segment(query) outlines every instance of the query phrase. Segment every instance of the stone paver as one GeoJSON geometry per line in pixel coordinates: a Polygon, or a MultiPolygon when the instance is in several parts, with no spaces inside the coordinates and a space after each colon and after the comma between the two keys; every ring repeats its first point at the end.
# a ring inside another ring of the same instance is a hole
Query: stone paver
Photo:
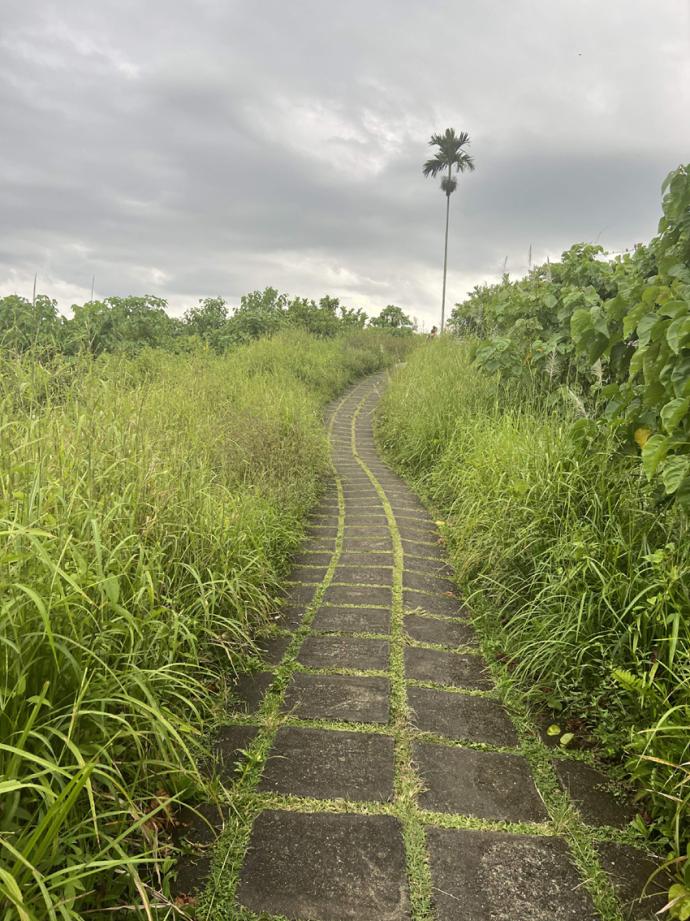
{"type": "MultiPolygon", "coordinates": [[[[256,714],[271,684],[281,692],[277,716],[267,708],[261,731],[275,734],[259,771],[236,770],[260,727],[234,724],[220,728],[215,744],[216,760],[224,785],[247,784],[248,801],[259,804],[257,817],[246,816],[242,840],[249,840],[231,905],[223,905],[223,917],[285,918],[302,921],[412,921],[407,872],[418,886],[416,862],[429,859],[433,921],[595,921],[595,913],[584,883],[555,825],[550,836],[527,835],[513,824],[549,821],[528,761],[522,755],[516,730],[501,702],[481,693],[494,687],[485,660],[463,646],[476,646],[477,638],[455,585],[439,530],[421,502],[378,457],[371,428],[381,377],[356,384],[334,407],[331,432],[332,457],[339,482],[332,477],[308,523],[301,551],[294,559],[290,582],[272,620],[289,635],[270,635],[257,641],[263,663],[274,670],[242,677],[235,687],[232,714],[256,714]],[[440,827],[466,821],[506,823],[506,832],[440,827]],[[421,784],[412,809],[405,793],[404,771],[421,784]],[[415,849],[406,857],[399,817],[408,823],[415,849]],[[292,797],[289,809],[274,810],[277,797],[292,797]],[[427,854],[418,852],[427,821],[427,854]],[[296,659],[284,660],[291,642],[296,659]],[[400,710],[406,700],[409,722],[400,710]]],[[[628,815],[583,764],[561,759],[553,761],[562,783],[580,809],[583,820],[603,826],[596,834],[604,839],[607,825],[622,825],[628,815]]],[[[629,847],[598,842],[599,861],[624,901],[633,901],[654,864],[629,847]]],[[[628,921],[640,921],[659,906],[660,895],[646,905],[626,908],[628,921]]],[[[202,851],[196,881],[208,872],[208,856],[202,851]]]]}
{"type": "Polygon", "coordinates": [[[410,568],[403,573],[403,584],[406,589],[436,593],[443,592],[455,592],[456,588],[455,584],[449,579],[444,577],[438,573],[427,573],[414,571],[410,568]]]}
{"type": "Polygon", "coordinates": [[[409,646],[405,651],[406,678],[425,682],[458,687],[475,690],[488,690],[493,686],[483,659],[477,655],[457,653],[409,646]]]}
{"type": "Polygon", "coordinates": [[[392,602],[392,593],[390,588],[370,586],[331,584],[326,591],[323,599],[325,603],[334,604],[342,604],[390,606],[392,602]]]}
{"type": "Polygon", "coordinates": [[[393,563],[393,556],[391,552],[346,551],[341,555],[340,562],[342,565],[369,566],[373,565],[378,566],[387,566],[392,567],[393,563]]]}
{"type": "Polygon", "coordinates": [[[347,583],[356,585],[379,586],[387,586],[391,585],[392,579],[392,567],[376,566],[371,565],[366,567],[362,566],[358,567],[352,566],[338,566],[335,571],[333,577],[333,583],[347,583]]]}
{"type": "Polygon", "coordinates": [[[305,639],[297,659],[299,663],[309,668],[334,668],[360,670],[387,670],[389,655],[389,643],[384,640],[344,637],[309,636],[305,639]]]}
{"type": "Polygon", "coordinates": [[[233,689],[233,696],[236,702],[235,709],[241,712],[250,713],[255,713],[261,706],[264,696],[274,679],[273,672],[258,672],[242,675],[233,689]]]}
{"type": "Polygon", "coordinates": [[[213,753],[218,766],[220,779],[224,783],[228,784],[233,782],[239,764],[244,760],[243,751],[247,750],[257,735],[258,727],[243,725],[225,725],[218,730],[213,746],[213,753]]]}
{"type": "Polygon", "coordinates": [[[381,677],[301,674],[297,673],[293,677],[285,695],[284,710],[297,718],[355,722],[387,723],[389,711],[389,681],[381,677]]]}
{"type": "Polygon", "coordinates": [[[534,784],[527,761],[520,756],[422,743],[416,743],[413,749],[413,756],[426,789],[418,798],[422,807],[437,812],[450,812],[484,819],[515,822],[541,822],[549,817],[534,784]]]}
{"type": "Polygon", "coordinates": [[[472,627],[468,624],[460,620],[448,621],[417,615],[407,615],[405,619],[405,632],[412,639],[421,642],[451,647],[456,647],[476,644],[476,636],[472,627]]]}
{"type": "Polygon", "coordinates": [[[285,595],[284,602],[285,606],[305,608],[310,604],[316,592],[318,586],[313,584],[307,585],[301,585],[297,584],[289,587],[285,595]]]}
{"type": "Polygon", "coordinates": [[[289,645],[292,640],[292,636],[273,636],[259,639],[257,644],[262,660],[269,665],[276,665],[280,663],[289,645]]]}
{"type": "Polygon", "coordinates": [[[518,836],[494,832],[429,827],[427,833],[430,855],[433,892],[437,921],[562,921],[596,921],[597,917],[576,870],[570,860],[567,847],[561,839],[538,836],[518,836]]]}
{"type": "Polygon", "coordinates": [[[255,911],[307,921],[404,921],[410,917],[402,835],[398,820],[388,816],[340,815],[266,811],[255,820],[246,860],[241,872],[238,899],[240,904],[255,911]]]}
{"type": "Polygon", "coordinates": [[[260,786],[262,790],[298,796],[326,799],[341,798],[354,801],[385,801],[392,798],[394,770],[394,739],[389,736],[357,732],[333,731],[296,727],[284,727],[279,730],[273,747],[270,752],[260,786]]]}
{"type": "Polygon", "coordinates": [[[582,762],[559,759],[553,762],[561,786],[568,792],[585,822],[593,826],[606,825],[622,828],[631,821],[635,813],[631,806],[615,798],[608,788],[608,778],[601,772],[582,762]]]}
{"type": "Polygon", "coordinates": [[[419,730],[461,741],[481,742],[497,746],[510,747],[518,744],[516,731],[505,710],[497,701],[486,698],[463,695],[434,689],[410,687],[408,691],[408,702],[413,712],[412,723],[419,730]]]}
{"type": "Polygon", "coordinates": [[[304,565],[293,569],[290,576],[291,580],[296,583],[307,584],[320,584],[323,580],[327,571],[327,567],[321,566],[304,565]]]}
{"type": "Polygon", "coordinates": [[[609,876],[616,892],[621,901],[624,921],[646,921],[655,917],[668,901],[668,889],[673,882],[666,873],[657,874],[653,879],[649,879],[658,868],[658,861],[646,856],[643,852],[631,846],[609,842],[602,842],[595,845],[603,868],[609,876]]]}
{"type": "Polygon", "coordinates": [[[350,608],[330,606],[323,606],[316,614],[311,626],[315,631],[329,632],[362,633],[390,633],[391,611],[385,608],[378,608],[356,607],[350,608]]]}
{"type": "Polygon", "coordinates": [[[468,616],[459,599],[448,594],[435,594],[405,589],[403,593],[404,608],[408,611],[420,609],[428,613],[444,616],[463,618],[468,616]]]}

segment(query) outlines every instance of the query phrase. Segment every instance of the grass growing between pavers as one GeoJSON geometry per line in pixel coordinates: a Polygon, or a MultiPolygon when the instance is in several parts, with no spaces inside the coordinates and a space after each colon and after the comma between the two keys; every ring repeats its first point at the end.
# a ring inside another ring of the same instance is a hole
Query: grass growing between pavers
{"type": "Polygon", "coordinates": [[[404,629],[403,578],[404,559],[401,541],[392,507],[384,490],[357,450],[357,423],[364,400],[352,416],[352,452],[374,485],[384,508],[393,544],[393,592],[390,657],[391,702],[391,723],[396,742],[395,749],[395,799],[396,813],[402,825],[407,864],[410,904],[414,921],[427,921],[432,918],[432,886],[424,828],[417,804],[417,797],[423,786],[413,766],[405,676],[404,650],[406,638],[404,629]]]}
{"type": "MultiPolygon", "coordinates": [[[[261,917],[234,907],[236,888],[254,820],[263,807],[264,795],[255,792],[281,720],[280,708],[286,687],[295,669],[296,658],[303,641],[308,634],[310,624],[338,563],[344,528],[344,502],[341,481],[334,468],[333,474],[338,496],[339,524],[334,553],[324,579],[307,609],[282,662],[275,670],[275,680],[258,713],[239,721],[259,724],[259,731],[239,768],[240,775],[227,794],[228,813],[224,830],[218,841],[210,880],[201,895],[197,910],[198,916],[211,921],[243,921],[261,917]]],[[[339,403],[331,418],[330,431],[340,409],[349,398],[347,394],[339,403]]]]}
{"type": "MultiPolygon", "coordinates": [[[[451,648],[437,644],[419,643],[406,635],[403,596],[404,549],[393,506],[375,472],[359,454],[357,425],[370,398],[366,393],[352,414],[350,426],[352,455],[370,480],[385,511],[393,548],[391,633],[314,633],[310,628],[342,553],[347,511],[341,476],[334,472],[339,500],[339,526],[331,562],[281,663],[273,669],[275,680],[258,714],[233,717],[233,723],[259,726],[259,733],[240,768],[238,781],[227,793],[229,813],[225,829],[218,843],[210,882],[198,906],[198,917],[215,921],[280,921],[284,916],[260,914],[235,905],[235,893],[254,820],[264,809],[306,813],[394,816],[401,823],[407,866],[412,921],[433,921],[433,891],[425,826],[565,838],[601,921],[621,921],[621,915],[608,877],[601,868],[594,844],[603,841],[635,843],[633,831],[587,827],[558,782],[551,761],[556,757],[591,762],[587,753],[552,752],[540,739],[522,699],[504,665],[491,658],[491,639],[479,636],[479,646],[451,648]],[[393,736],[395,747],[394,772],[394,796],[392,802],[360,802],[343,799],[325,799],[256,791],[278,728],[284,726],[393,736]],[[506,822],[425,810],[417,802],[423,786],[413,760],[413,744],[426,741],[442,747],[520,755],[526,759],[549,816],[545,822],[506,822]],[[390,716],[388,725],[326,719],[301,719],[281,710],[283,693],[295,673],[386,677],[390,684],[390,716]],[[503,701],[518,732],[517,746],[505,746],[447,738],[412,726],[407,687],[429,688],[460,696],[503,701]],[[412,647],[477,654],[483,653],[497,683],[493,690],[476,690],[405,679],[405,649],[412,647]],[[389,640],[389,671],[370,671],[336,668],[306,668],[296,661],[303,641],[309,635],[389,640]]],[[[454,623],[457,619],[440,615],[423,615],[454,623]]]]}

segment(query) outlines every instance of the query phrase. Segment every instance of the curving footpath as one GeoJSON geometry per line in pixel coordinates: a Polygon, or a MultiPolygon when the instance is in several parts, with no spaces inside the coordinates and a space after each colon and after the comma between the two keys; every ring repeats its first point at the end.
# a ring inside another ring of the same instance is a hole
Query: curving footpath
{"type": "MultiPolygon", "coordinates": [[[[206,914],[233,920],[277,918],[305,921],[482,921],[586,921],[619,916],[614,891],[628,899],[643,880],[644,866],[623,839],[629,816],[596,782],[596,775],[580,756],[551,751],[517,711],[503,707],[465,611],[458,600],[435,525],[414,493],[377,457],[371,419],[386,377],[378,374],[353,387],[329,414],[334,476],[314,517],[274,631],[263,642],[262,670],[243,678],[237,688],[237,707],[218,739],[231,806],[214,857],[212,882],[206,892],[206,914]]],[[[652,909],[636,907],[625,918],[651,918],[652,909]]]]}

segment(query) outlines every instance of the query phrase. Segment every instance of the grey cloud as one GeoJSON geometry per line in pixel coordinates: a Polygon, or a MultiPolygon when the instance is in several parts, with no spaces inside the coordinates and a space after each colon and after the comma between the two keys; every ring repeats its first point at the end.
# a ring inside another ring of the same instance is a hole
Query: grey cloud
{"type": "Polygon", "coordinates": [[[499,275],[505,257],[512,272],[524,270],[530,243],[537,259],[556,254],[577,240],[597,238],[616,251],[648,237],[656,230],[662,176],[690,154],[690,45],[687,4],[680,0],[563,4],[534,0],[455,3],[388,0],[333,5],[322,0],[163,3],[6,0],[0,36],[0,102],[4,137],[0,150],[0,287],[29,289],[36,269],[47,293],[60,292],[61,307],[87,292],[92,273],[102,294],[148,290],[169,297],[175,310],[206,294],[224,293],[234,299],[250,288],[273,283],[291,292],[318,296],[328,291],[373,308],[394,301],[429,322],[434,321],[439,297],[444,196],[420,174],[429,134],[450,124],[471,132],[478,170],[462,179],[452,203],[450,298],[457,301],[473,283],[499,275]]]}

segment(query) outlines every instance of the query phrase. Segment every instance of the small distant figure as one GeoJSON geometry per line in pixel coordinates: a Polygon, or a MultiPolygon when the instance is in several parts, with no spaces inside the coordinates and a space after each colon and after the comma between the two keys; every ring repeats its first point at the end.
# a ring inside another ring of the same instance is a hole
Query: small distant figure
{"type": "Polygon", "coordinates": [[[437,336],[438,330],[436,326],[434,325],[431,330],[427,337],[427,341],[434,340],[437,336]]]}

